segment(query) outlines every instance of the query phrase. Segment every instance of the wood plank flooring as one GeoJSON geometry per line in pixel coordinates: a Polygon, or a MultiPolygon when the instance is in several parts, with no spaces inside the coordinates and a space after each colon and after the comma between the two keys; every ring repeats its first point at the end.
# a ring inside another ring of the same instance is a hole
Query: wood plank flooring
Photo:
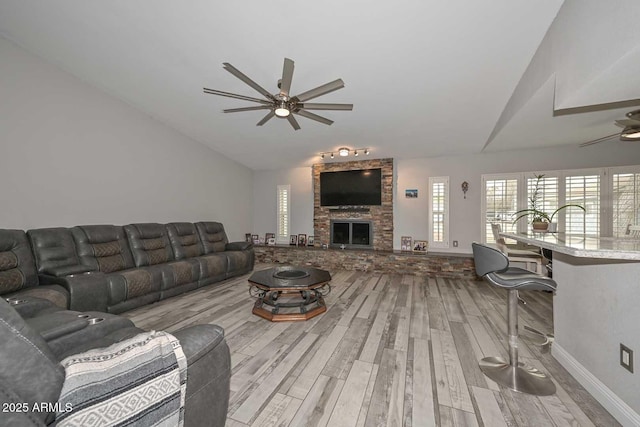
{"type": "MultiPolygon", "coordinates": [[[[559,389],[554,396],[538,397],[514,392],[499,386],[482,374],[476,361],[485,356],[506,356],[506,293],[481,281],[458,280],[407,275],[392,275],[347,271],[332,271],[332,291],[326,298],[327,312],[306,322],[272,323],[251,314],[253,301],[248,292],[247,275],[125,313],[140,328],[173,331],[192,324],[215,323],[224,328],[232,359],[231,393],[227,423],[231,427],[258,426],[354,426],[363,427],[386,426],[614,426],[619,425],[548,353],[544,354],[533,343],[520,340],[520,359],[550,374],[559,389]]],[[[520,327],[527,325],[549,333],[552,329],[552,294],[526,291],[520,294],[528,303],[519,307],[520,327]]],[[[257,271],[270,265],[256,265],[257,271]]]]}

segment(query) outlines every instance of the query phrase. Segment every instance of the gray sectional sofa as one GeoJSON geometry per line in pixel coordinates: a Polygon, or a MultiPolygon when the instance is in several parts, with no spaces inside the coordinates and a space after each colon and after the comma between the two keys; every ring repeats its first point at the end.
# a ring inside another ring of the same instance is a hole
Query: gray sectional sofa
{"type": "MultiPolygon", "coordinates": [[[[127,340],[143,332],[127,319],[116,314],[212,284],[251,271],[254,265],[253,247],[250,243],[240,242],[229,243],[222,224],[214,222],[160,224],[98,225],[28,230],[0,230],[0,294],[5,301],[0,301],[0,403],[8,407],[37,401],[54,404],[59,397],[65,370],[58,363],[65,357],[127,340]]],[[[187,358],[188,376],[184,417],[186,426],[224,426],[229,397],[230,365],[229,351],[222,328],[214,325],[197,325],[175,332],[187,358]]],[[[53,412],[14,412],[0,414],[0,425],[55,425],[53,412]]]]}
{"type": "MultiPolygon", "coordinates": [[[[28,271],[29,281],[21,284],[14,283],[10,287],[3,285],[0,272],[0,293],[10,296],[33,295],[39,288],[38,295],[53,300],[56,296],[58,305],[66,293],[68,301],[66,308],[84,311],[91,310],[119,313],[252,271],[254,263],[254,256],[252,244],[244,242],[229,243],[222,224],[217,222],[159,224],[154,223],[132,224],[123,226],[107,225],[92,225],[69,228],[50,228],[29,230],[26,234],[33,250],[36,271],[28,271]],[[45,288],[49,294],[43,295],[45,288]]],[[[19,236],[20,230],[3,230],[12,233],[14,240],[21,240],[23,248],[27,239],[19,236]]],[[[28,254],[23,253],[21,257],[26,259],[22,267],[28,266],[28,254]]],[[[0,251],[5,250],[2,246],[2,233],[0,233],[0,251]]]]}

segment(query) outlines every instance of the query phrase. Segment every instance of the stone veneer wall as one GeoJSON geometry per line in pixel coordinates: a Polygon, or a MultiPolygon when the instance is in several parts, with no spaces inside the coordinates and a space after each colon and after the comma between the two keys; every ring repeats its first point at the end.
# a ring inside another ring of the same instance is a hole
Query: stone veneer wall
{"type": "Polygon", "coordinates": [[[386,274],[421,274],[427,276],[466,279],[476,279],[473,259],[471,255],[467,255],[434,253],[420,254],[386,251],[323,249],[316,247],[277,246],[254,246],[256,261],[262,263],[280,263],[290,265],[308,266],[325,269],[330,271],[341,270],[351,270],[373,272],[378,272],[386,274]]]}
{"type": "Polygon", "coordinates": [[[373,250],[393,251],[393,159],[373,159],[370,160],[330,163],[322,163],[313,165],[314,209],[314,233],[316,244],[328,244],[330,240],[330,219],[361,219],[371,221],[374,229],[373,250]],[[333,211],[329,208],[320,206],[320,172],[327,172],[366,169],[375,169],[380,167],[382,171],[382,204],[378,206],[368,206],[369,212],[333,211]]]}

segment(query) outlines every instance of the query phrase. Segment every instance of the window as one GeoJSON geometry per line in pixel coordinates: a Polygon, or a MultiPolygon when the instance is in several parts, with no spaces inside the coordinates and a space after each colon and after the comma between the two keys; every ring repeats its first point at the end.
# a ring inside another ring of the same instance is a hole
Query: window
{"type": "Polygon", "coordinates": [[[640,225],[640,171],[627,171],[620,173],[613,173],[612,178],[613,183],[612,191],[613,236],[618,237],[623,237],[626,233],[628,224],[640,225]]]}
{"type": "Polygon", "coordinates": [[[492,176],[483,177],[484,185],[483,185],[485,196],[483,199],[484,204],[483,211],[483,230],[485,242],[496,243],[491,228],[491,224],[496,223],[501,225],[502,231],[509,232],[516,232],[516,227],[513,222],[515,212],[518,211],[518,187],[519,175],[503,175],[502,177],[492,176]]]}
{"type": "Polygon", "coordinates": [[[437,248],[449,248],[449,243],[448,237],[449,233],[449,223],[448,205],[449,197],[449,177],[429,177],[430,196],[429,211],[429,222],[430,246],[437,248]]]}
{"type": "Polygon", "coordinates": [[[278,243],[289,243],[290,217],[290,185],[277,185],[277,234],[276,238],[278,243]]]}
{"type": "Polygon", "coordinates": [[[560,230],[573,234],[580,234],[610,236],[624,236],[628,224],[640,224],[640,166],[579,170],[526,172],[517,174],[483,175],[482,237],[484,242],[495,242],[490,228],[492,223],[499,223],[503,230],[509,232],[523,232],[530,228],[524,219],[513,225],[514,212],[529,208],[537,183],[539,208],[550,215],[559,207],[569,204],[584,206],[586,212],[576,208],[562,209],[552,220],[558,224],[560,230]],[[536,175],[544,175],[539,182],[536,175]]]}
{"type": "Polygon", "coordinates": [[[579,234],[600,235],[600,174],[594,174],[592,175],[587,175],[567,176],[565,184],[565,204],[577,204],[583,206],[586,210],[586,212],[576,208],[569,208],[565,210],[565,232],[572,234],[579,234]]]}

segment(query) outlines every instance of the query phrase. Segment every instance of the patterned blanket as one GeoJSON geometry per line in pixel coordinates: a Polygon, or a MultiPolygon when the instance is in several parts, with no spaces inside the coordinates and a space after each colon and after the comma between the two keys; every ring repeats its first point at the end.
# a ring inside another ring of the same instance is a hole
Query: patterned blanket
{"type": "Polygon", "coordinates": [[[95,349],[68,357],[61,362],[67,372],[58,405],[59,411],[56,415],[56,425],[60,427],[119,426],[182,426],[183,422],[187,375],[187,362],[178,340],[168,333],[152,331],[140,334],[128,340],[117,343],[105,348],[95,349]]]}

